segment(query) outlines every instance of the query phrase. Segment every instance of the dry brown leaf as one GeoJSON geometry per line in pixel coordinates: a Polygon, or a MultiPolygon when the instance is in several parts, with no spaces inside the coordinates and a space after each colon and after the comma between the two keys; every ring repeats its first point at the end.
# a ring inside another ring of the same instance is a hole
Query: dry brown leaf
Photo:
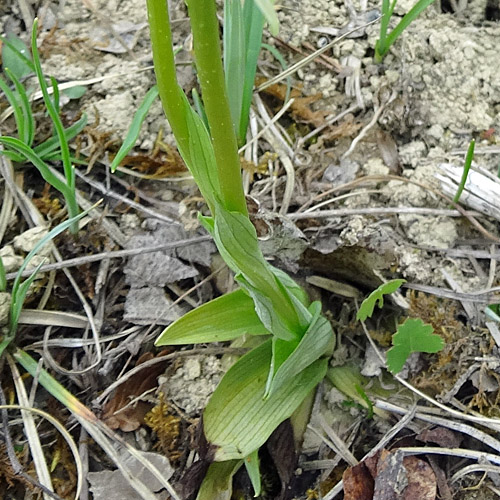
{"type": "Polygon", "coordinates": [[[344,495],[344,500],[372,500],[374,489],[374,482],[371,474],[368,468],[363,462],[353,467],[349,467],[343,474],[344,495]]]}
{"type": "MultiPolygon", "coordinates": [[[[139,428],[144,422],[144,418],[153,405],[143,401],[139,401],[120,411],[123,408],[133,399],[156,386],[157,382],[157,378],[165,369],[165,363],[158,363],[137,373],[125,382],[119,386],[114,395],[103,408],[103,421],[112,429],[119,429],[125,432],[130,432],[139,428]]],[[[142,355],[137,361],[136,366],[156,357],[149,352],[142,355]]],[[[166,355],[166,351],[162,351],[158,356],[166,355]]]]}
{"type": "Polygon", "coordinates": [[[425,461],[413,456],[405,457],[403,453],[399,450],[390,451],[383,449],[359,464],[346,470],[343,478],[345,500],[435,500],[437,488],[436,476],[430,465],[425,461]]]}
{"type": "Polygon", "coordinates": [[[442,427],[438,426],[428,429],[424,429],[417,437],[418,440],[426,443],[430,442],[438,445],[444,448],[459,448],[462,441],[462,438],[460,434],[452,431],[452,430],[442,427]]]}

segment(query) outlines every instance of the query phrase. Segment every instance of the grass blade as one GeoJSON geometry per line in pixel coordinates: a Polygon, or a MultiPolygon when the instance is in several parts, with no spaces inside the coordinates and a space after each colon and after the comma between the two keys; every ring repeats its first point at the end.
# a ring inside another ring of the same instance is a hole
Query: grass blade
{"type": "Polygon", "coordinates": [[[2,57],[3,68],[8,68],[15,74],[18,79],[21,79],[31,73],[35,73],[35,68],[29,56],[29,52],[27,47],[21,39],[15,36],[5,37],[0,37],[3,44],[2,57]]]}
{"type": "MultiPolygon", "coordinates": [[[[240,0],[226,0],[224,4],[223,58],[224,64],[225,81],[229,105],[235,131],[238,129],[242,111],[242,101],[245,76],[245,61],[246,55],[244,23],[242,6],[240,0]]],[[[248,0],[244,3],[249,3],[248,0]]]]}
{"type": "Polygon", "coordinates": [[[460,183],[456,193],[453,200],[455,204],[459,202],[460,197],[463,192],[471,166],[473,160],[475,147],[475,141],[476,140],[472,139],[469,145],[464,164],[464,168],[460,183]]]}
{"type": "Polygon", "coordinates": [[[158,96],[158,87],[155,85],[147,92],[141,104],[135,113],[130,127],[123,143],[112,162],[110,168],[113,173],[121,162],[134,146],[138,138],[142,124],[148,113],[152,105],[158,96]]]}
{"type": "Polygon", "coordinates": [[[1,255],[0,257],[0,292],[5,292],[7,287],[6,274],[5,268],[3,262],[1,255]]]}
{"type": "Polygon", "coordinates": [[[6,68],[5,72],[10,79],[14,84],[18,95],[22,110],[24,126],[23,135],[19,129],[19,137],[26,145],[30,146],[33,144],[35,133],[35,121],[28,96],[25,89],[13,72],[6,68]]]}
{"type": "Polygon", "coordinates": [[[278,17],[276,11],[274,7],[274,2],[271,0],[253,0],[260,10],[264,16],[269,25],[269,30],[273,36],[277,36],[279,31],[279,22],[278,17]]]}
{"type": "MultiPolygon", "coordinates": [[[[68,189],[68,195],[65,199],[69,215],[72,218],[78,214],[78,205],[75,198],[75,178],[74,169],[71,163],[70,157],[69,146],[64,133],[64,128],[56,106],[54,103],[58,101],[55,96],[53,102],[49,94],[47,84],[41,66],[37,45],[37,38],[38,19],[34,20],[32,31],[31,46],[33,59],[35,70],[43,97],[44,102],[55,129],[59,141],[64,172],[68,189]]],[[[70,229],[74,234],[79,230],[77,225],[70,229]]],[[[58,93],[57,86],[54,89],[54,94],[58,93]]]]}
{"type": "Polygon", "coordinates": [[[18,99],[15,94],[10,88],[6,82],[0,77],[0,88],[5,95],[9,103],[13,110],[15,120],[18,133],[18,136],[21,141],[25,134],[24,131],[25,128],[24,123],[24,118],[23,111],[18,99]]]}
{"type": "MultiPolygon", "coordinates": [[[[49,158],[49,154],[53,152],[57,149],[59,145],[59,141],[58,137],[51,137],[42,143],[33,148],[33,150],[41,159],[48,160],[49,158]]],[[[81,118],[76,122],[72,125],[64,130],[67,141],[71,140],[79,134],[87,124],[87,115],[83,114],[81,118]]]]}

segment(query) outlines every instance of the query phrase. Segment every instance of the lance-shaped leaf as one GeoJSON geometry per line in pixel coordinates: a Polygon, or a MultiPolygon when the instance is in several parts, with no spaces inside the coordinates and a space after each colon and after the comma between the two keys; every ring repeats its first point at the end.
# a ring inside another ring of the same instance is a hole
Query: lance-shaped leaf
{"type": "Polygon", "coordinates": [[[291,415],[309,393],[322,379],[326,372],[327,360],[323,359],[316,361],[279,388],[268,398],[264,399],[266,381],[272,354],[272,342],[268,340],[238,360],[226,373],[211,398],[204,412],[204,433],[210,445],[215,449],[215,461],[243,459],[264,444],[277,426],[291,415]]]}
{"type": "Polygon", "coordinates": [[[273,345],[273,355],[270,370],[266,387],[266,397],[272,394],[284,384],[288,383],[294,377],[308,366],[329,352],[333,350],[335,343],[335,338],[329,321],[321,315],[321,303],[318,301],[312,303],[309,309],[312,315],[312,319],[308,329],[302,338],[299,343],[291,342],[287,342],[275,337],[272,339],[273,345]]]}
{"type": "Polygon", "coordinates": [[[305,307],[301,307],[300,301],[295,300],[264,258],[258,244],[255,228],[247,217],[239,213],[226,211],[218,202],[215,208],[215,219],[202,219],[205,226],[212,234],[222,258],[235,273],[237,281],[254,300],[257,313],[266,328],[273,334],[285,340],[298,339],[307,328],[310,318],[305,307]]]}
{"type": "Polygon", "coordinates": [[[255,311],[253,300],[242,290],[236,290],[204,304],[189,312],[167,327],[156,341],[156,345],[172,345],[227,341],[232,340],[244,334],[259,335],[267,335],[271,333],[266,330],[255,311]]]}

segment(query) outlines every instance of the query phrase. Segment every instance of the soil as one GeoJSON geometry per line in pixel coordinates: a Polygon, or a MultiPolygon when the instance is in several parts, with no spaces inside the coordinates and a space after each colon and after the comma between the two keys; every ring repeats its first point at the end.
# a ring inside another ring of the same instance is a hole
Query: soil
{"type": "MultiPolygon", "coordinates": [[[[414,386],[454,409],[488,417],[498,417],[499,330],[484,310],[496,299],[499,219],[464,203],[467,214],[449,212],[455,207],[438,176],[442,163],[462,168],[471,138],[476,140],[475,166],[496,178],[499,163],[496,143],[500,126],[500,73],[498,69],[499,11],[482,0],[471,2],[435,2],[404,31],[380,65],[373,59],[379,24],[364,25],[378,16],[379,3],[324,0],[305,2],[285,0],[279,8],[280,32],[276,39],[266,33],[266,42],[276,48],[290,66],[354,26],[364,26],[291,75],[295,103],[279,122],[280,133],[290,142],[279,152],[266,136],[245,153],[244,175],[248,186],[248,197],[265,255],[307,287],[312,297],[321,299],[337,334],[337,348],[330,365],[358,364],[369,381],[368,399],[384,399],[408,409],[419,399],[384,371],[355,316],[358,300],[388,279],[405,278],[405,287],[366,328],[381,350],[388,348],[396,323],[406,316],[420,317],[445,339],[446,347],[439,355],[414,355],[402,373],[414,386]],[[287,176],[279,155],[289,155],[296,173],[293,192],[287,200],[287,176]],[[301,138],[331,121],[304,143],[301,138]]],[[[134,0],[80,0],[20,2],[9,0],[0,6],[0,20],[4,35],[12,34],[28,42],[24,5],[41,19],[39,43],[44,71],[60,83],[84,83],[88,89],[81,98],[63,101],[63,118],[69,123],[86,112],[89,124],[74,145],[90,165],[79,167],[78,189],[89,202],[106,195],[102,218],[89,222],[78,240],[60,236],[55,243],[65,259],[102,252],[167,243],[204,236],[195,214],[203,207],[198,193],[175,151],[175,142],[158,100],[149,111],[128,166],[111,179],[106,168],[125,136],[133,114],[154,82],[146,6],[134,0]]],[[[197,246],[138,255],[125,262],[115,259],[83,264],[71,271],[104,337],[102,359],[95,364],[97,353],[88,336],[65,326],[47,330],[40,325],[23,323],[19,347],[48,355],[40,340],[54,336],[53,352],[46,364],[60,380],[99,415],[106,414],[105,402],[140,398],[145,405],[113,427],[136,449],[162,452],[172,463],[174,485],[193,461],[196,429],[205,403],[232,359],[219,344],[214,353],[174,356],[160,372],[136,376],[119,397],[106,389],[135,365],[140,354],[159,355],[152,343],[164,326],[188,310],[235,287],[230,273],[224,270],[208,281],[204,279],[222,266],[211,242],[197,246]],[[78,339],[76,350],[61,340],[78,339]],[[158,422],[150,412],[166,409],[158,422]]],[[[397,419],[385,409],[371,417],[366,407],[326,381],[321,384],[313,406],[311,428],[331,427],[358,461],[372,450],[397,419]]],[[[8,274],[17,270],[26,254],[45,233],[29,228],[60,221],[61,213],[35,171],[22,166],[17,179],[42,215],[28,220],[23,211],[12,208],[5,231],[0,234],[0,252],[8,274]]],[[[338,481],[349,463],[343,450],[334,453],[309,427],[286,491],[261,498],[322,498],[338,481]]],[[[463,467],[458,457],[428,457],[437,479],[440,498],[492,498],[499,493],[497,471],[489,473],[476,490],[468,490],[482,478],[476,471],[451,482],[451,477],[463,467]]],[[[81,302],[65,275],[60,271],[38,279],[28,297],[27,307],[70,311],[86,319],[81,302]]],[[[189,93],[196,86],[187,13],[183,2],[170,2],[180,84],[189,93]]],[[[73,498],[75,484],[69,452],[46,427],[47,456],[66,453],[56,466],[54,483],[61,498],[73,498]]],[[[5,451],[0,442],[0,497],[20,499],[34,497],[23,480],[9,477],[5,451]]],[[[416,419],[384,447],[414,446],[425,425],[416,419]]],[[[258,93],[271,116],[283,106],[284,82],[258,93]]],[[[280,65],[269,51],[262,50],[258,83],[279,74],[280,65]]],[[[116,469],[93,443],[86,463],[94,473],[116,469]]],[[[59,416],[78,440],[78,432],[56,401],[44,401],[38,388],[35,404],[59,416]]],[[[280,467],[272,464],[270,450],[262,462],[270,484],[283,477],[280,467]]],[[[461,448],[492,452],[479,441],[455,430],[467,442],[461,448]]],[[[391,27],[414,5],[409,0],[399,0],[391,27]]],[[[246,499],[252,496],[245,479],[237,476],[235,489],[246,499]]],[[[25,443],[20,424],[12,427],[21,448],[25,443]]],[[[93,490],[95,500],[107,496],[101,484],[93,490]]],[[[11,121],[0,122],[2,134],[12,133],[11,121]]],[[[27,471],[34,471],[27,452],[22,458],[27,471]]],[[[41,130],[45,119],[40,108],[36,108],[41,130]]],[[[492,193],[500,200],[500,182],[492,193]]],[[[2,390],[13,393],[11,381],[2,390]]]]}

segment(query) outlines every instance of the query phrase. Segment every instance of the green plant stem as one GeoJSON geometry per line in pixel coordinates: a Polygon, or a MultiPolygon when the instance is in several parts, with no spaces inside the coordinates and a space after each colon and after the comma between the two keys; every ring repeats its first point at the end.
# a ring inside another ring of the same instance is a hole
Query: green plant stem
{"type": "Polygon", "coordinates": [[[214,0],[188,0],[187,3],[190,16],[196,57],[196,64],[205,110],[207,116],[219,174],[222,202],[225,208],[230,211],[247,214],[247,210],[241,177],[241,171],[236,140],[225,85],[219,36],[219,28],[216,16],[216,8],[214,0]]]}
{"type": "Polygon", "coordinates": [[[185,114],[185,107],[183,103],[184,95],[177,81],[175,63],[167,2],[163,0],[147,0],[147,5],[154,64],[159,93],[165,113],[180,149],[189,150],[189,136],[185,114]]]}

